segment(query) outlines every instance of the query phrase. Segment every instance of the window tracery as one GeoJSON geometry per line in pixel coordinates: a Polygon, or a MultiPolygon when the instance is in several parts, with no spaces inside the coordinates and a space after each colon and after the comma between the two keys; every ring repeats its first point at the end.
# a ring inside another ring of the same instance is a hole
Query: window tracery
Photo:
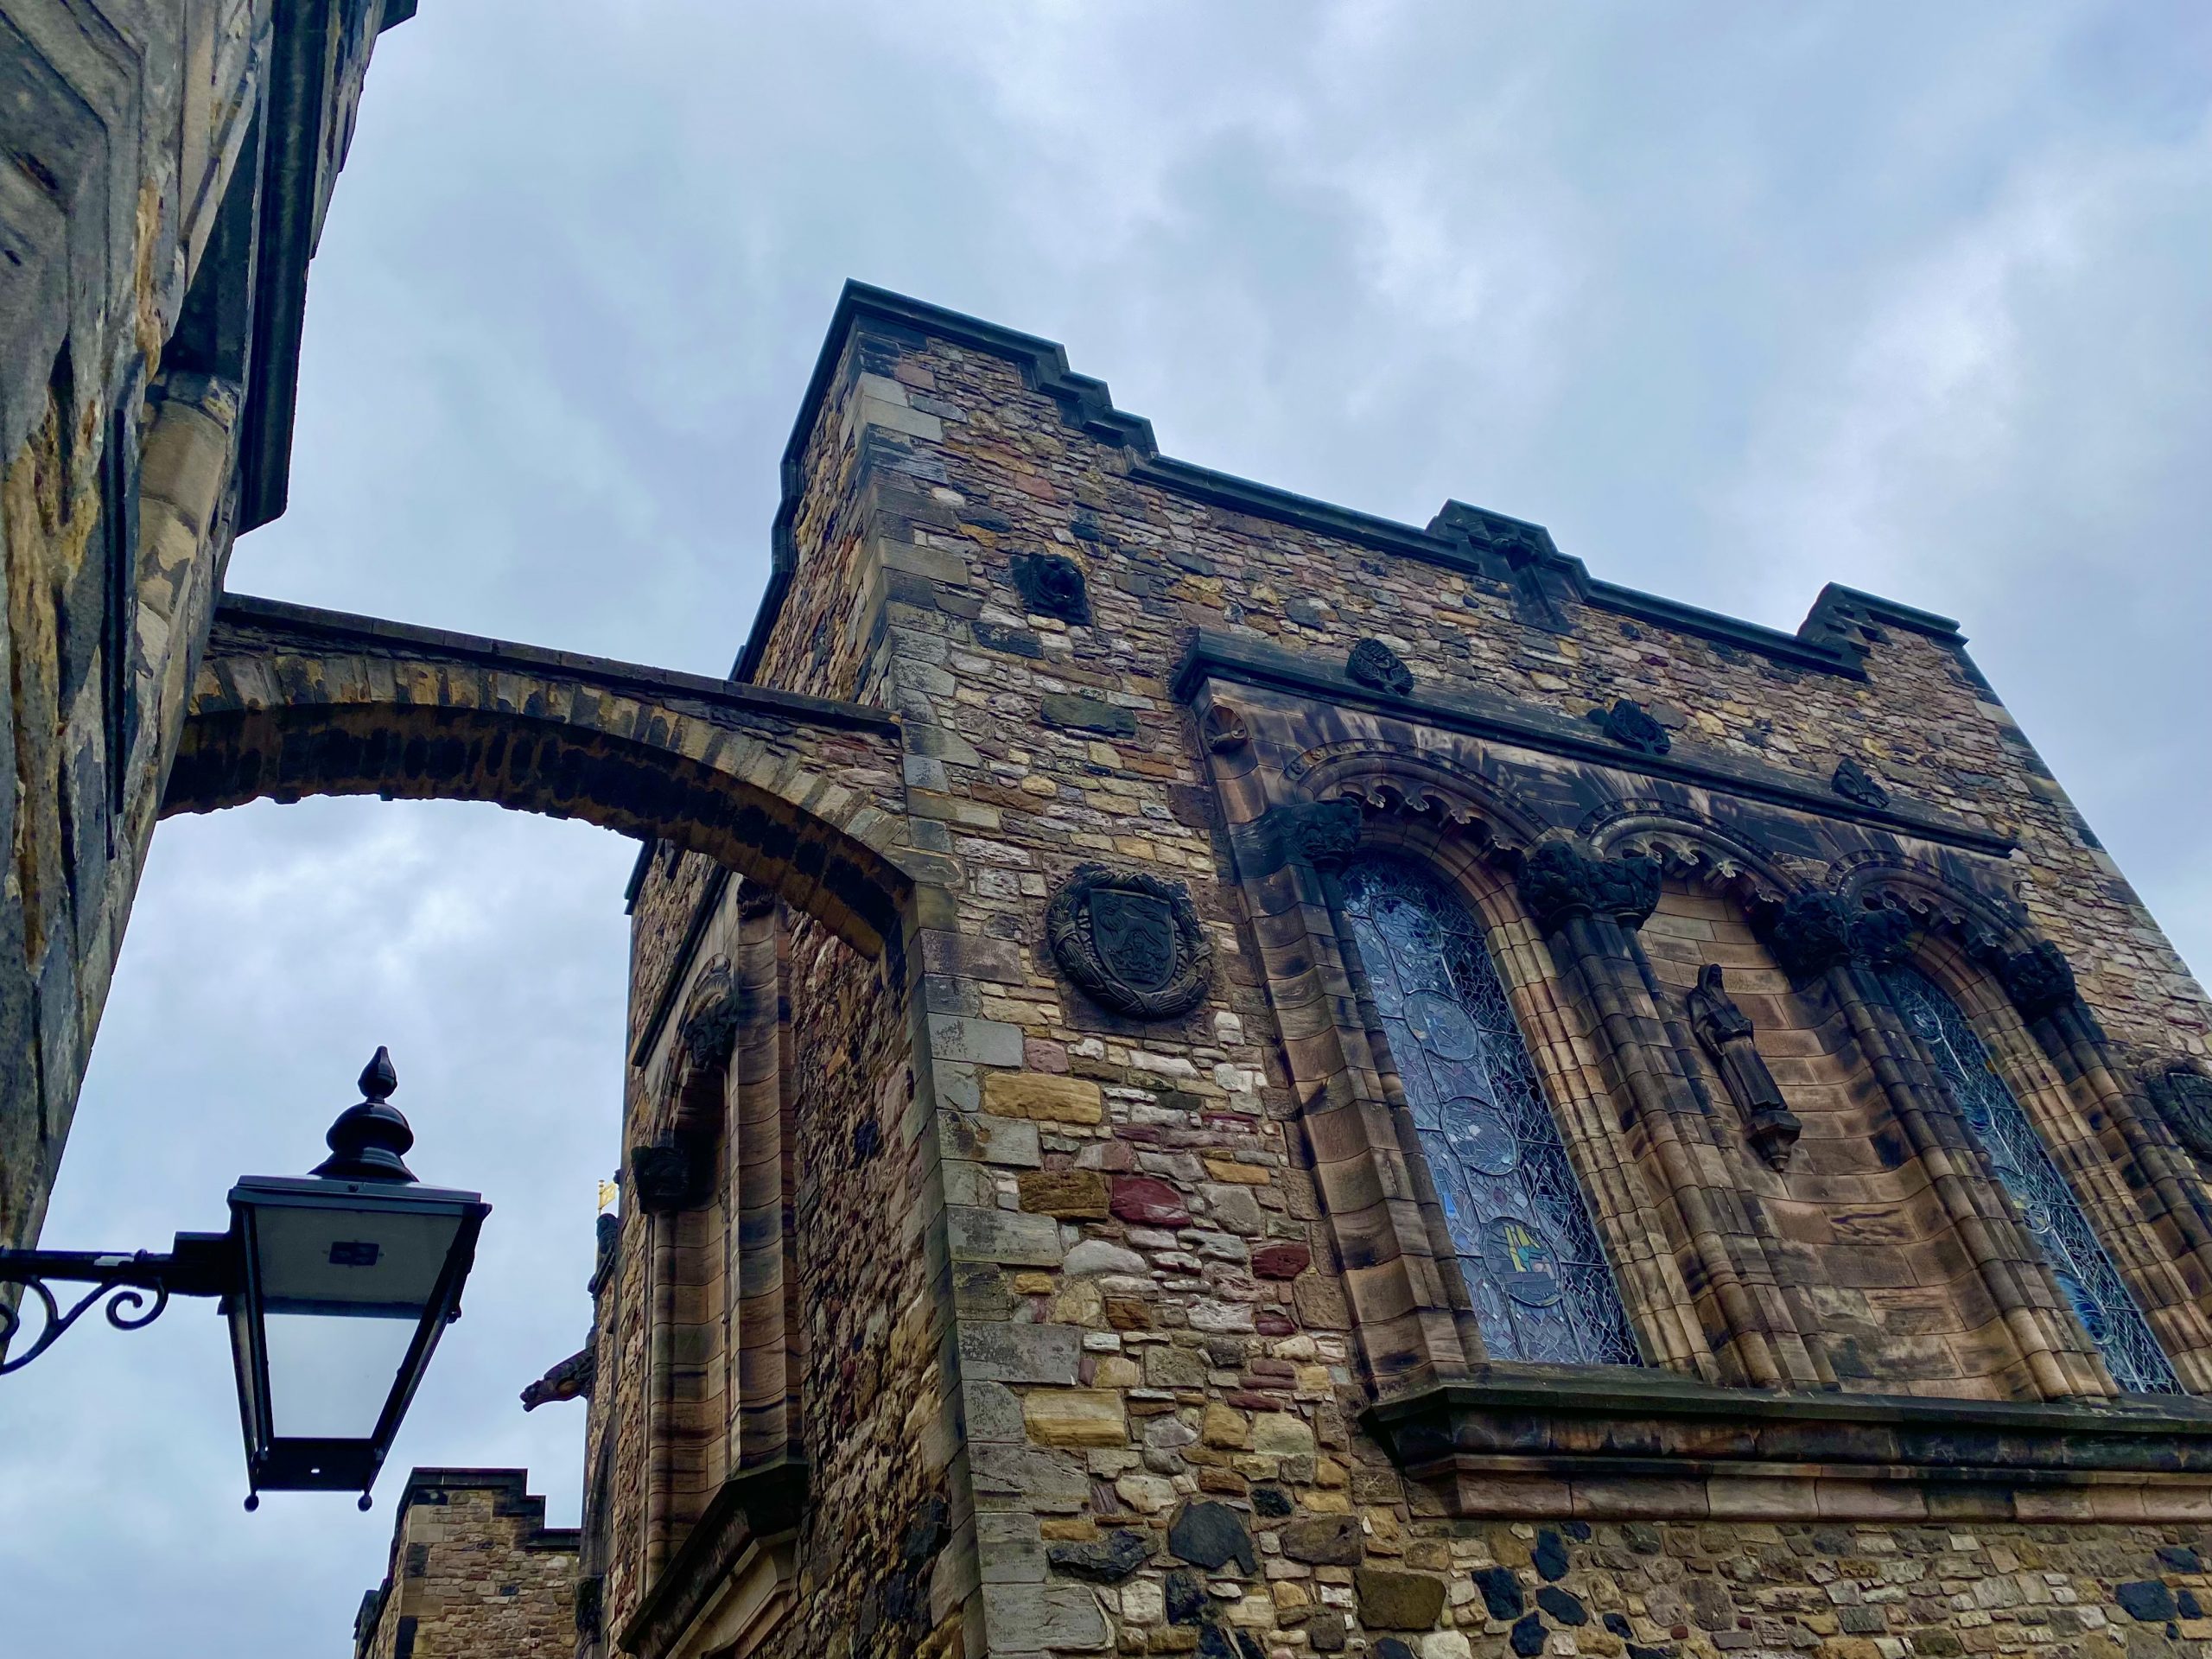
{"type": "Polygon", "coordinates": [[[1555,1123],[1480,931],[1466,907],[1425,871],[1395,855],[1368,855],[1348,864],[1340,880],[1345,910],[1490,1357],[1555,1363],[1640,1364],[1623,1305],[1555,1123]]]}
{"type": "Polygon", "coordinates": [[[1952,999],[1916,969],[1899,964],[1880,970],[1886,988],[2024,1224],[2078,1320],[2121,1389],[2139,1392],[2177,1392],[2180,1386],[2170,1361],[2088,1222],[2083,1209],[2027,1115],[1996,1071],[1986,1050],[1952,999]]]}

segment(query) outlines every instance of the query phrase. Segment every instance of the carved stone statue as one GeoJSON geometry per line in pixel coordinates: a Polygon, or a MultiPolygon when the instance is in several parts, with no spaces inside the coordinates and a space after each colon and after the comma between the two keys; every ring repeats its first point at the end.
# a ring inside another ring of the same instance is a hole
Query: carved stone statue
{"type": "Polygon", "coordinates": [[[1763,1160],[1777,1171],[1783,1169],[1802,1132],[1802,1122],[1787,1107],[1778,1085],[1754,1046],[1752,1022],[1725,992],[1721,966],[1707,964],[1687,999],[1693,1027],[1746,1122],[1746,1140],[1763,1160]]]}

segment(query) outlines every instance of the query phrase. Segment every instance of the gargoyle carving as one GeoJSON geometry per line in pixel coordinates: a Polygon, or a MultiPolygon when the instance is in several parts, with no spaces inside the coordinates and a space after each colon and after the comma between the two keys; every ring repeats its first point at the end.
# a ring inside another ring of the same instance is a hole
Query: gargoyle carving
{"type": "Polygon", "coordinates": [[[595,1348],[589,1345],[554,1365],[539,1379],[528,1384],[519,1395],[525,1413],[543,1404],[592,1395],[595,1373],[595,1348]]]}

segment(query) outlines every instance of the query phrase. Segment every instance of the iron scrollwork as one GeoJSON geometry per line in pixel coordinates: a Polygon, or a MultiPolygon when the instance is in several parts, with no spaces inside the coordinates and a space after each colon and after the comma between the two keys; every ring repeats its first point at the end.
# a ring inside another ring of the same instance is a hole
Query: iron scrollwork
{"type": "Polygon", "coordinates": [[[229,1293],[236,1281],[234,1240],[225,1235],[179,1235],[175,1253],[166,1255],[141,1251],[130,1255],[32,1250],[0,1252],[0,1284],[20,1285],[40,1306],[41,1322],[28,1348],[11,1351],[25,1325],[21,1303],[0,1305],[0,1376],[21,1370],[53,1345],[98,1304],[109,1325],[120,1331],[137,1331],[151,1325],[166,1309],[173,1294],[217,1297],[229,1293]],[[67,1306],[52,1287],[56,1284],[86,1284],[92,1287],[67,1306]]]}

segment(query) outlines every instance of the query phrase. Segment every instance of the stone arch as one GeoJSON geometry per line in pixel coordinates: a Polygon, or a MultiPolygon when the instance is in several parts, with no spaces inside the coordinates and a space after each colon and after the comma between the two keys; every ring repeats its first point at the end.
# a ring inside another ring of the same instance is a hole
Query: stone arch
{"type": "Polygon", "coordinates": [[[1838,861],[1827,872],[1826,887],[1856,908],[1898,912],[1918,931],[1947,938],[1961,945],[1970,957],[1985,958],[2031,950],[2037,942],[2019,905],[2010,898],[1985,893],[1948,872],[1898,856],[1866,853],[1838,861]]]}
{"type": "Polygon", "coordinates": [[[1545,834],[1547,824],[1488,779],[1439,754],[1408,753],[1394,746],[1336,747],[1305,771],[1300,780],[1304,792],[1314,801],[1350,800],[1371,814],[1400,816],[1432,823],[1440,834],[1454,830],[1484,849],[1525,851],[1545,834]]]}
{"type": "Polygon", "coordinates": [[[1656,858],[1666,878],[1719,892],[1734,899],[1748,914],[1758,915],[1807,888],[1807,884],[1789,874],[1770,852],[1673,803],[1627,798],[1587,813],[1577,828],[1593,855],[1600,857],[1634,856],[1656,858]]]}
{"type": "Polygon", "coordinates": [[[898,948],[902,910],[913,883],[896,721],[879,711],[694,676],[263,601],[229,596],[222,602],[190,699],[162,812],[207,811],[264,798],[292,802],[313,794],[480,800],[520,810],[584,820],[631,836],[663,840],[707,855],[818,919],[868,956],[898,948]]]}

